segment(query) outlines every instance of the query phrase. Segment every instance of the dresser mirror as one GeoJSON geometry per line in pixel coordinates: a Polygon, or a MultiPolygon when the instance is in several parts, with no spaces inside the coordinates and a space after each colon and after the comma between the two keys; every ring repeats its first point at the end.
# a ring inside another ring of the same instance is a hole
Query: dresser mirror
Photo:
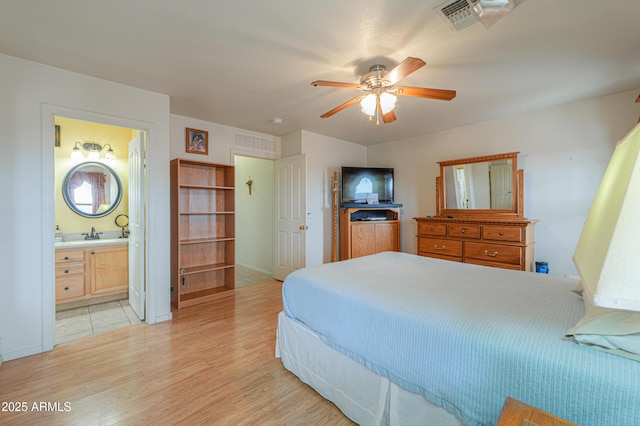
{"type": "Polygon", "coordinates": [[[437,179],[436,185],[437,197],[437,214],[447,216],[496,215],[509,215],[522,216],[522,173],[518,169],[517,159],[519,152],[508,153],[438,162],[440,169],[440,175],[437,179]]]}
{"type": "Polygon", "coordinates": [[[107,215],[116,209],[122,198],[122,184],[116,172],[107,165],[97,162],[86,162],[73,167],[64,178],[62,185],[62,194],[66,203],[72,211],[81,216],[89,218],[99,218],[107,215]]]}

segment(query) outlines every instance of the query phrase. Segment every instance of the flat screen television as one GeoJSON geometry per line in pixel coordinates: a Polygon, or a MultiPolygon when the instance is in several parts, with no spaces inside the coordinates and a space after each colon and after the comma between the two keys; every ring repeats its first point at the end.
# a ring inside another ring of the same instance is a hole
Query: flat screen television
{"type": "Polygon", "coordinates": [[[341,184],[342,192],[341,203],[366,203],[368,194],[377,194],[378,202],[382,204],[391,204],[394,200],[394,168],[342,166],[341,184]]]}

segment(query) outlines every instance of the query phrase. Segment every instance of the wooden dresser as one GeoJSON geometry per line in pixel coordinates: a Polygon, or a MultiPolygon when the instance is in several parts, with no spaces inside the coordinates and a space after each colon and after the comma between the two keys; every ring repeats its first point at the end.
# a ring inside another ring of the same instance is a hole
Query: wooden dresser
{"type": "Polygon", "coordinates": [[[535,221],[522,218],[479,218],[417,217],[417,247],[418,255],[454,261],[525,271],[534,271],[534,229],[535,221]]]}
{"type": "Polygon", "coordinates": [[[436,178],[436,216],[413,218],[417,223],[417,251],[418,255],[460,262],[525,271],[535,271],[534,248],[534,227],[537,221],[524,218],[524,171],[517,168],[518,151],[479,157],[473,157],[439,162],[441,175],[436,178]]]}

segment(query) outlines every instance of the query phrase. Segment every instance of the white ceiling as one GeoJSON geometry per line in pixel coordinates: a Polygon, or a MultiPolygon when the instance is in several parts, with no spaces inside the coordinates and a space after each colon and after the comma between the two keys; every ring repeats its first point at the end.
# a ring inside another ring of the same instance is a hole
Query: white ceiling
{"type": "Polygon", "coordinates": [[[0,49],[2,53],[141,88],[170,95],[171,113],[279,136],[301,129],[365,145],[384,142],[607,94],[640,88],[640,2],[636,0],[522,0],[516,9],[489,29],[478,23],[458,32],[449,29],[435,10],[442,0],[326,0],[321,2],[282,0],[67,0],[59,3],[48,0],[7,0],[0,5],[0,49]],[[360,93],[352,89],[310,86],[310,82],[318,79],[358,83],[360,74],[377,62],[392,67],[408,56],[420,57],[428,64],[402,81],[401,85],[457,90],[457,97],[450,102],[406,97],[398,98],[397,122],[375,126],[355,105],[325,120],[318,116],[360,93]],[[283,119],[282,125],[271,124],[274,116],[283,119]]]}

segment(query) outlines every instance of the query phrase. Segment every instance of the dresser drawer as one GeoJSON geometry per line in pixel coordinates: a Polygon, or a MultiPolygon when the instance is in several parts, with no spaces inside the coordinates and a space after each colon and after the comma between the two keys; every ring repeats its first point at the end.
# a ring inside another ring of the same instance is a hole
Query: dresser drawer
{"type": "Polygon", "coordinates": [[[80,249],[81,250],[55,250],[55,261],[57,264],[67,262],[84,262],[84,250],[80,249]]]}
{"type": "Polygon", "coordinates": [[[456,237],[474,239],[480,239],[480,226],[472,225],[457,225],[450,224],[448,227],[448,237],[456,237]]]}
{"type": "Polygon", "coordinates": [[[430,223],[418,222],[418,235],[442,236],[446,236],[447,229],[445,224],[435,223],[430,223]]]}
{"type": "Polygon", "coordinates": [[[426,238],[418,237],[418,251],[424,253],[429,253],[443,256],[462,257],[462,241],[457,241],[444,239],[426,238]]]}
{"type": "Polygon", "coordinates": [[[488,240],[504,241],[515,242],[521,242],[523,237],[522,228],[517,226],[483,226],[483,239],[488,240]]]}
{"type": "Polygon", "coordinates": [[[475,242],[465,242],[465,258],[476,259],[486,261],[516,265],[520,265],[522,254],[522,247],[496,244],[491,244],[475,242]]]}
{"type": "Polygon", "coordinates": [[[56,301],[58,302],[66,300],[72,298],[84,296],[85,294],[84,275],[80,276],[75,276],[66,278],[62,278],[56,279],[56,301]]]}

